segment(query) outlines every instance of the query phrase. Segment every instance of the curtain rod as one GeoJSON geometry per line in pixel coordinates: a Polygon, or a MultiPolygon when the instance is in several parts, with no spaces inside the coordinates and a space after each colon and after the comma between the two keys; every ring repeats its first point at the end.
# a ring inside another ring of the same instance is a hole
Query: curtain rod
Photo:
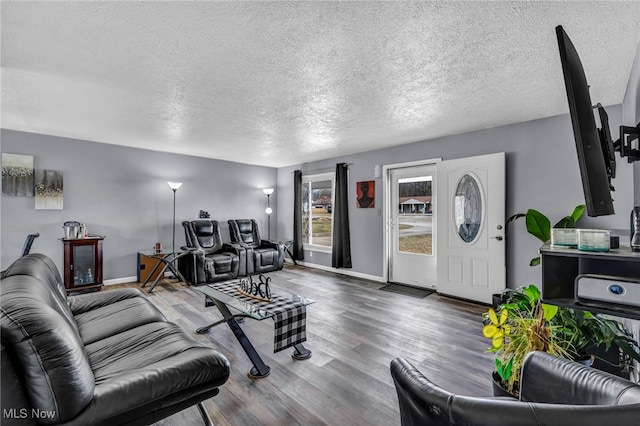
{"type": "MultiPolygon", "coordinates": [[[[304,174],[309,174],[324,173],[332,171],[335,171],[335,166],[331,167],[330,165],[329,167],[307,170],[302,170],[300,171],[304,174]]],[[[347,166],[351,166],[355,163],[346,163],[347,166]]],[[[293,174],[295,170],[290,173],[291,174],[293,174]]]]}

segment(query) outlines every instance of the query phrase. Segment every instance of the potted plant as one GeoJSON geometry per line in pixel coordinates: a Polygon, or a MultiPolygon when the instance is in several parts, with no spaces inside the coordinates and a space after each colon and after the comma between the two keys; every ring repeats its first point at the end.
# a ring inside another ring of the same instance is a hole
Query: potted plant
{"type": "Polygon", "coordinates": [[[571,355],[566,351],[567,342],[560,340],[564,337],[557,332],[557,326],[552,325],[551,321],[558,311],[558,307],[540,303],[539,289],[534,285],[505,292],[506,302],[499,305],[495,311],[492,307],[484,316],[484,326],[482,330],[484,337],[491,339],[492,345],[486,351],[496,353],[495,361],[496,367],[493,378],[508,394],[518,397],[520,372],[524,358],[531,351],[544,351],[567,359],[571,355]]]}
{"type": "Polygon", "coordinates": [[[544,351],[563,358],[578,360],[589,352],[589,348],[595,346],[604,346],[608,349],[614,342],[618,345],[628,359],[640,360],[639,345],[617,321],[587,312],[541,303],[540,292],[534,284],[529,286],[505,291],[502,296],[503,303],[499,304],[496,309],[490,309],[484,316],[483,336],[492,340],[492,346],[486,350],[496,354],[494,380],[511,395],[518,397],[520,371],[524,358],[531,350],[544,351]]]}
{"type": "Polygon", "coordinates": [[[618,321],[584,310],[560,308],[554,322],[560,326],[558,332],[575,350],[575,357],[590,357],[592,365],[599,364],[603,367],[608,366],[607,371],[617,374],[622,372],[631,365],[631,359],[640,362],[639,343],[618,321]],[[612,351],[614,355],[612,361],[606,359],[606,355],[612,351]]]}

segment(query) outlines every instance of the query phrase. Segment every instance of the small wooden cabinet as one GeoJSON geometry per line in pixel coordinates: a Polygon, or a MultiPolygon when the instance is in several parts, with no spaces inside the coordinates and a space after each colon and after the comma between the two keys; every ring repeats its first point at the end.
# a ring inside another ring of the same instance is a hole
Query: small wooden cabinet
{"type": "Polygon", "coordinates": [[[102,264],[103,262],[103,250],[102,245],[104,237],[100,236],[90,236],[79,239],[63,239],[64,247],[64,283],[67,293],[90,289],[95,289],[100,290],[103,284],[102,264]]]}

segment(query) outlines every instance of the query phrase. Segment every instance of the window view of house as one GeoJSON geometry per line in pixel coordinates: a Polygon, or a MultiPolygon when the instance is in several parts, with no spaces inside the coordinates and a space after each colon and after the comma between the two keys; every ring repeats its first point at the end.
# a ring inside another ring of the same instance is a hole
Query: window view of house
{"type": "Polygon", "coordinates": [[[429,255],[433,254],[432,199],[432,176],[422,176],[398,180],[398,249],[402,252],[429,255]]]}
{"type": "Polygon", "coordinates": [[[304,244],[328,247],[332,246],[332,215],[334,181],[333,174],[323,174],[325,175],[308,176],[303,178],[302,197],[302,216],[303,240],[304,244]]]}

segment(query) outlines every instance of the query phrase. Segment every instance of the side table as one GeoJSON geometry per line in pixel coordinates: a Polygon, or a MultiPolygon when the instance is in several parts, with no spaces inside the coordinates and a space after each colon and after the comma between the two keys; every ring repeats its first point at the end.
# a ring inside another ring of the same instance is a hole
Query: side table
{"type": "Polygon", "coordinates": [[[285,241],[281,241],[280,244],[284,245],[286,253],[289,254],[290,257],[294,264],[294,265],[298,265],[297,262],[292,253],[290,250],[290,246],[292,245],[293,241],[294,240],[283,240],[285,241]]]}
{"type": "Polygon", "coordinates": [[[158,269],[161,268],[159,273],[156,277],[148,291],[150,294],[155,287],[164,276],[165,271],[169,269],[178,280],[187,283],[187,281],[181,273],[177,265],[177,260],[192,252],[189,250],[180,249],[182,250],[171,251],[159,250],[150,250],[138,251],[139,254],[152,258],[157,259],[157,263],[151,271],[141,286],[143,289],[147,285],[158,269]]]}

